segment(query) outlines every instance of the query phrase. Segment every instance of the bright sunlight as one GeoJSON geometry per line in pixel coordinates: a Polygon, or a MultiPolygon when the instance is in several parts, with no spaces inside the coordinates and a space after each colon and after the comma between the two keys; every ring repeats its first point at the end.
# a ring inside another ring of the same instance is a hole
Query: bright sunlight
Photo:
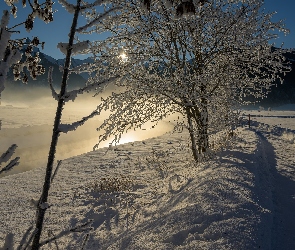
{"type": "Polygon", "coordinates": [[[123,62],[126,62],[128,59],[127,55],[124,53],[123,53],[119,56],[120,58],[123,62]]]}

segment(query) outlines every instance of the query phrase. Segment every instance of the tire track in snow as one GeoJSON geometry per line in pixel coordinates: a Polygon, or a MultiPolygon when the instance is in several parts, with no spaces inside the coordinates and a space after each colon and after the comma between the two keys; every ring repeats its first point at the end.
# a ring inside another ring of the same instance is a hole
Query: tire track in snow
{"type": "Polygon", "coordinates": [[[288,160],[291,156],[290,151],[286,150],[285,142],[278,136],[272,134],[271,139],[267,139],[264,132],[257,132],[257,134],[261,139],[261,147],[265,156],[265,159],[273,176],[273,221],[271,237],[271,250],[295,250],[295,177],[294,165],[292,166],[288,160]],[[293,173],[293,175],[289,173],[293,173]]]}
{"type": "Polygon", "coordinates": [[[255,192],[257,195],[257,201],[260,205],[262,210],[258,232],[257,238],[263,243],[257,245],[255,249],[271,250],[272,241],[272,228],[274,215],[273,214],[274,209],[273,198],[273,172],[275,172],[276,161],[275,154],[273,148],[261,132],[255,131],[259,139],[257,147],[256,155],[258,162],[258,167],[257,172],[255,177],[256,181],[255,182],[257,186],[255,192]]]}

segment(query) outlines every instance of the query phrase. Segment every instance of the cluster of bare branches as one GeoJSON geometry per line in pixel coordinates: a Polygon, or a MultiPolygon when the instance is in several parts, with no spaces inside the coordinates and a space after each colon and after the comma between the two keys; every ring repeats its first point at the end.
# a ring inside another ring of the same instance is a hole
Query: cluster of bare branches
{"type": "MultiPolygon", "coordinates": [[[[38,37],[34,37],[32,41],[30,41],[25,38],[15,39],[11,39],[12,33],[19,33],[16,28],[24,24],[26,28],[29,32],[33,27],[33,21],[36,16],[47,23],[53,21],[52,14],[53,16],[52,6],[53,2],[49,0],[41,4],[36,0],[32,3],[28,0],[30,6],[32,11],[28,16],[26,20],[12,27],[9,27],[10,14],[8,10],[3,10],[0,26],[0,100],[1,98],[1,94],[5,88],[5,84],[10,67],[13,67],[14,80],[22,80],[23,83],[28,83],[29,76],[35,81],[37,76],[45,73],[45,68],[40,63],[40,59],[38,53],[34,53],[34,47],[38,47],[40,44],[43,49],[45,43],[40,41],[38,37]],[[29,75],[25,72],[29,72],[29,75]]],[[[19,157],[16,157],[5,166],[0,168],[0,173],[8,171],[19,164],[19,157]]],[[[1,158],[1,163],[8,161],[9,159],[15,151],[17,145],[13,144],[1,158]]],[[[7,5],[11,7],[10,11],[15,18],[17,17],[17,10],[16,3],[19,1],[10,0],[6,0],[7,5]]],[[[24,8],[26,4],[25,0],[21,2],[24,8]]]]}

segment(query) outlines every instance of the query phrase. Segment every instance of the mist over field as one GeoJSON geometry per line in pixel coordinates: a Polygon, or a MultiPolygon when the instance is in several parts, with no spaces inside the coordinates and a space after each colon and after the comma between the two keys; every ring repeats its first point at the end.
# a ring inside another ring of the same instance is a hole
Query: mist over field
{"type": "MultiPolygon", "coordinates": [[[[2,94],[2,103],[0,107],[0,120],[2,120],[2,124],[0,132],[0,152],[4,152],[12,144],[18,145],[15,155],[20,157],[20,164],[12,170],[7,173],[0,175],[0,177],[25,171],[39,167],[44,167],[46,166],[57,102],[52,97],[49,88],[31,88],[25,86],[20,90],[12,87],[6,88],[2,94]]],[[[55,160],[60,160],[92,151],[94,146],[98,141],[99,136],[103,132],[96,130],[103,121],[110,114],[104,111],[102,114],[89,120],[75,131],[60,135],[56,156],[55,160]]],[[[69,102],[65,105],[62,118],[62,123],[72,123],[91,113],[96,107],[100,103],[101,97],[105,97],[116,89],[111,85],[104,93],[94,97],[91,93],[80,95],[75,102],[69,102]]],[[[172,129],[172,125],[164,121],[152,130],[151,125],[147,124],[142,130],[132,131],[123,136],[120,143],[125,143],[131,141],[140,141],[149,138],[159,136],[172,129]]],[[[111,141],[111,139],[100,144],[99,147],[107,147],[111,141]]]]}

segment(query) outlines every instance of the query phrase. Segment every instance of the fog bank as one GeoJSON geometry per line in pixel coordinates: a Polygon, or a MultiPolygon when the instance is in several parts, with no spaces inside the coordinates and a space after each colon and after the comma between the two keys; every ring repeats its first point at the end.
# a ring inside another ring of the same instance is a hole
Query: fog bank
{"type": "MultiPolygon", "coordinates": [[[[0,119],[2,122],[0,133],[0,151],[1,155],[11,144],[17,144],[18,147],[14,156],[20,157],[20,165],[15,167],[14,169],[5,174],[0,175],[0,177],[46,166],[50,143],[57,102],[50,96],[50,91],[44,88],[36,88],[23,91],[9,89],[5,89],[2,96],[2,104],[0,107],[0,119]]],[[[98,141],[99,136],[102,132],[96,130],[106,117],[110,114],[106,112],[88,121],[82,126],[75,131],[60,135],[56,155],[56,160],[60,160],[85,153],[93,150],[93,147],[98,141]]],[[[65,105],[61,122],[68,123],[74,122],[91,113],[99,103],[101,96],[93,98],[91,94],[86,94],[78,97],[75,102],[70,102],[65,105]]],[[[122,137],[120,143],[124,143],[132,141],[140,141],[149,138],[158,136],[170,131],[174,127],[169,123],[164,121],[151,130],[151,126],[143,126],[143,130],[132,131],[122,137]]],[[[108,147],[111,139],[100,144],[99,147],[108,147]]]]}

